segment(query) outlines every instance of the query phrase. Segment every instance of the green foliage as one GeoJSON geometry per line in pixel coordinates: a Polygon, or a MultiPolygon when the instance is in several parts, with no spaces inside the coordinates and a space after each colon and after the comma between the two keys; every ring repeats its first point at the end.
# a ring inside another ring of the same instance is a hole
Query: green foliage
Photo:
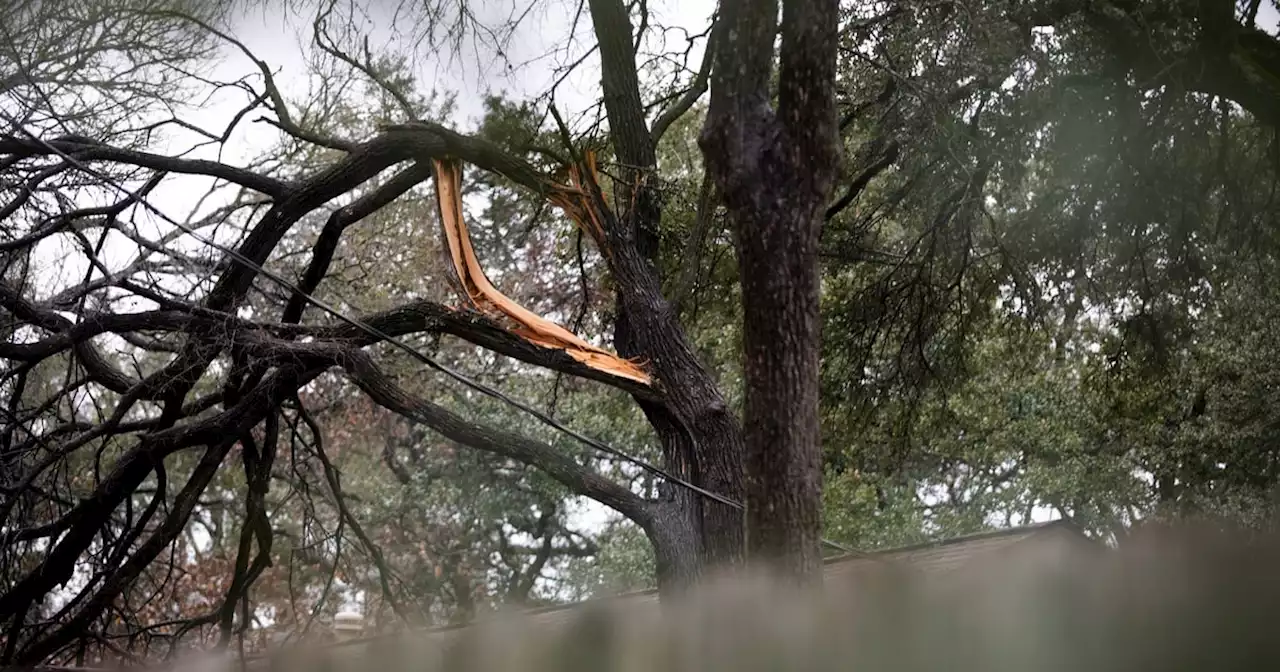
{"type": "Polygon", "coordinates": [[[655,565],[652,546],[639,528],[627,521],[615,521],[604,527],[594,536],[600,550],[589,560],[573,565],[563,579],[571,589],[571,596],[579,600],[594,596],[618,594],[654,588],[655,565]]]}
{"type": "MultiPolygon", "coordinates": [[[[824,376],[824,440],[828,448],[828,524],[842,539],[878,544],[878,528],[851,521],[889,519],[938,535],[1052,514],[1067,516],[1098,533],[1117,533],[1144,516],[1209,512],[1260,522],[1276,485],[1276,457],[1262,400],[1269,396],[1271,341],[1276,252],[1274,129],[1222,100],[1173,86],[1150,86],[1120,74],[1093,27],[1064,25],[1029,42],[1001,89],[963,97],[955,107],[938,106],[895,168],[885,173],[827,232],[824,376]],[[956,204],[957,186],[977,175],[980,189],[956,204]]],[[[1007,42],[995,41],[971,74],[1007,76],[991,64],[1008,63],[1007,42]]],[[[912,63],[917,45],[931,40],[928,25],[896,24],[913,37],[896,56],[912,63]]],[[[1159,30],[1191,32],[1186,14],[1161,14],[1159,30]]],[[[927,77],[934,62],[925,60],[916,86],[938,85],[927,77]]],[[[968,21],[983,20],[984,3],[974,3],[968,21]]],[[[852,64],[845,76],[855,85],[864,75],[852,64]]]]}
{"type": "MultiPolygon", "coordinates": [[[[846,3],[840,78],[845,166],[822,236],[822,408],[827,536],[858,547],[885,547],[1054,516],[1069,517],[1094,534],[1121,536],[1143,518],[1211,514],[1261,527],[1272,515],[1280,470],[1280,211],[1280,141],[1266,105],[1275,76],[1275,35],[1236,30],[1195,3],[1084,3],[1047,29],[1031,28],[1040,11],[1077,3],[942,2],[846,3]],[[1234,62],[1256,84],[1243,95],[1214,94],[1215,78],[1234,62]],[[1232,51],[1201,58],[1221,38],[1232,51]]],[[[376,408],[340,374],[326,373],[279,409],[280,436],[267,505],[275,545],[251,598],[279,626],[300,626],[359,599],[379,624],[394,622],[389,592],[411,619],[450,622],[509,601],[535,605],[652,586],[655,559],[642,531],[614,516],[590,525],[565,487],[537,469],[459,446],[376,408]],[[328,481],[336,477],[346,498],[344,517],[328,481]]],[[[52,137],[68,131],[148,152],[171,125],[149,119],[189,105],[217,38],[162,10],[184,10],[223,27],[232,4],[131,0],[116,7],[76,0],[67,4],[24,2],[0,9],[13,62],[0,67],[0,107],[28,110],[30,128],[52,137]],[[138,68],[116,68],[126,52],[138,68]]],[[[733,237],[704,172],[697,140],[705,114],[700,103],[670,126],[656,148],[663,213],[658,264],[663,290],[732,407],[741,409],[741,301],[733,237]]],[[[467,222],[481,263],[497,286],[516,301],[607,347],[612,339],[614,289],[599,250],[561,213],[501,176],[469,168],[464,177],[467,222]]],[[[315,295],[352,315],[366,315],[421,298],[458,306],[442,256],[433,185],[425,181],[345,230],[315,295]]],[[[307,58],[306,92],[288,92],[289,117],[313,135],[361,139],[406,116],[447,122],[454,109],[451,95],[421,90],[410,48],[373,49],[334,14],[328,41],[352,60],[319,48],[307,58]]],[[[154,623],[208,613],[225,596],[245,529],[247,443],[267,443],[261,426],[225,460],[165,564],[133,580],[120,601],[129,616],[154,623]]],[[[612,388],[520,364],[450,337],[415,335],[408,340],[426,353],[635,456],[661,462],[661,446],[635,400],[612,388]]],[[[58,353],[30,367],[7,359],[0,385],[9,413],[37,431],[7,420],[0,467],[15,475],[64,449],[62,430],[102,423],[125,396],[75,381],[79,354],[58,353]]],[[[378,363],[408,392],[483,423],[539,440],[637,492],[656,497],[655,480],[380,345],[378,363]]],[[[14,240],[58,219],[78,197],[102,200],[92,189],[26,157],[6,166],[6,185],[37,184],[29,207],[7,219],[0,278],[61,312],[76,302],[31,280],[63,271],[58,254],[35,255],[14,240]]],[[[88,438],[35,484],[55,495],[16,503],[13,519],[39,529],[91,494],[150,427],[88,438]]],[[[473,132],[552,175],[571,151],[542,104],[492,93],[473,132]]],[[[152,501],[165,516],[201,458],[203,447],[167,457],[165,493],[155,471],[91,544],[92,565],[152,501]]],[[[406,163],[318,209],[290,228],[266,265],[291,280],[303,277],[333,212],[387,183],[406,163]]],[[[248,164],[289,184],[331,167],[344,151],[283,133],[248,164]]],[[[170,330],[147,348],[105,334],[92,341],[115,365],[140,379],[164,369],[184,335],[170,330]]],[[[198,299],[215,274],[208,249],[172,265],[130,270],[181,301],[198,299]]],[[[205,403],[191,420],[224,411],[228,379],[245,371],[238,347],[229,346],[187,397],[205,403]]],[[[643,64],[655,111],[681,91],[674,59],[643,64]]],[[[268,325],[279,319],[280,290],[263,281],[236,307],[268,325]]],[[[230,242],[264,216],[256,205],[207,222],[230,242]]],[[[31,571],[49,535],[7,554],[5,582],[31,571]]],[[[5,345],[26,344],[31,331],[5,313],[0,320],[5,345]]],[[[598,150],[606,176],[614,170],[605,132],[571,140],[598,150]]],[[[49,235],[89,249],[98,223],[49,235]]],[[[129,423],[156,418],[164,404],[148,398],[127,411],[129,423]]],[[[112,310],[113,294],[93,288],[94,302],[76,310],[112,310]]],[[[112,225],[125,237],[147,228],[124,213],[112,225]]],[[[303,325],[328,325],[329,318],[308,308],[303,325]]]]}

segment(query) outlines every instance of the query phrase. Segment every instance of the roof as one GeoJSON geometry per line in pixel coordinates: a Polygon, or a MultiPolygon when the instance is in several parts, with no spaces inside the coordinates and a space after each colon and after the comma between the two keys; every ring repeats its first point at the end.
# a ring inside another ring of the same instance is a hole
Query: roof
{"type": "Polygon", "coordinates": [[[943,573],[960,568],[977,557],[1010,549],[1016,545],[1034,538],[1068,539],[1073,541],[1093,543],[1075,526],[1062,520],[978,533],[864,554],[837,556],[828,560],[824,578],[840,576],[860,563],[886,561],[928,573],[943,573]]]}
{"type": "MultiPolygon", "coordinates": [[[[869,571],[888,568],[893,571],[921,572],[928,576],[948,575],[961,568],[974,566],[974,561],[1023,549],[1043,549],[1048,545],[1039,542],[1066,544],[1061,549],[1100,548],[1073,525],[1064,521],[1054,522],[983,532],[879,551],[846,553],[825,559],[824,580],[829,584],[869,571]]],[[[568,625],[584,610],[598,605],[646,611],[658,607],[658,590],[647,590],[567,604],[531,609],[520,613],[539,627],[568,625]]],[[[321,649],[350,651],[355,647],[394,640],[407,635],[421,641],[446,641],[469,631],[473,623],[420,629],[375,635],[327,644],[321,649]]],[[[250,669],[257,669],[275,654],[267,653],[249,657],[250,669]]]]}

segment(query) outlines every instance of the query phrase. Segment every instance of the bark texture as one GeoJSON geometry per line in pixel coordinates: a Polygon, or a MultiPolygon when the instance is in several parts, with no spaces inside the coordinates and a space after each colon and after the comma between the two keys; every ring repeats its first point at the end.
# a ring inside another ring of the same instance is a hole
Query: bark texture
{"type": "Polygon", "coordinates": [[[735,229],[743,298],[746,399],[744,419],[748,551],[751,556],[799,577],[821,577],[821,460],[818,417],[819,315],[818,240],[824,211],[838,164],[837,125],[834,93],[838,16],[837,0],[789,0],[783,4],[781,55],[776,108],[772,102],[773,43],[778,32],[778,4],[770,0],[731,0],[721,4],[722,17],[716,40],[719,47],[713,72],[711,107],[700,142],[735,229]]]}

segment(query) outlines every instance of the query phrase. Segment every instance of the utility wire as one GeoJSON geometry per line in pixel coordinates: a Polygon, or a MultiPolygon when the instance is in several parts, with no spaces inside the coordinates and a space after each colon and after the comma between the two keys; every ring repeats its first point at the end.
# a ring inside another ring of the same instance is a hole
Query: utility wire
{"type": "MultiPolygon", "coordinates": [[[[352,318],[246,257],[234,249],[207,238],[153,206],[144,195],[129,189],[110,176],[98,172],[30,132],[23,123],[0,111],[1,116],[24,135],[47,150],[59,156],[76,168],[108,184],[165,221],[175,226],[196,240],[226,254],[250,269],[264,276],[330,315],[382,341],[386,341],[422,363],[473,389],[531,415],[547,425],[598,451],[630,463],[691,491],[739,511],[745,511],[743,504],[687,481],[645,460],[633,456],[574,430],[535,408],[517,400],[494,388],[441,364],[412,346],[356,318],[352,318]]],[[[835,550],[854,555],[867,555],[863,552],[824,538],[820,542],[835,550]]]]}
{"type": "Polygon", "coordinates": [[[203,236],[190,227],[169,216],[151,204],[146,197],[127,188],[110,176],[100,173],[30,132],[23,123],[0,111],[5,120],[34,142],[67,161],[76,168],[122,192],[131,199],[165,221],[177,227],[198,241],[222,252],[248,268],[268,278],[282,287],[298,295],[315,307],[379,340],[388,342],[420,362],[450,377],[466,386],[529,414],[551,427],[598,451],[634,464],[645,470],[706,497],[737,510],[744,510],[743,504],[691,483],[645,460],[630,455],[568,427],[533,407],[517,400],[496,389],[441,364],[412,346],[356,318],[349,317],[280,276],[270,271],[233,249],[203,236]]]}

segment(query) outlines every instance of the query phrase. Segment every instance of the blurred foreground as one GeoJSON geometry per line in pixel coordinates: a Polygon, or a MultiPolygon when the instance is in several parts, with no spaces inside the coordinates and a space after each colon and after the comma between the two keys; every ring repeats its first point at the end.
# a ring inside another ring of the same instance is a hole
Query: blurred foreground
{"type": "MultiPolygon", "coordinates": [[[[859,571],[828,578],[822,591],[804,591],[756,572],[719,577],[679,600],[653,601],[604,600],[572,609],[556,620],[511,613],[467,628],[403,635],[330,647],[295,648],[249,664],[250,668],[284,670],[470,671],[541,670],[551,671],[908,670],[987,671],[1074,670],[1279,670],[1280,654],[1273,617],[1280,602],[1280,538],[1243,537],[1203,528],[1149,530],[1116,550],[1078,545],[1039,546],[1030,552],[1000,554],[943,576],[908,572],[893,562],[865,562],[859,571]]],[[[206,660],[181,667],[193,670],[238,669],[243,662],[206,660]]]]}

